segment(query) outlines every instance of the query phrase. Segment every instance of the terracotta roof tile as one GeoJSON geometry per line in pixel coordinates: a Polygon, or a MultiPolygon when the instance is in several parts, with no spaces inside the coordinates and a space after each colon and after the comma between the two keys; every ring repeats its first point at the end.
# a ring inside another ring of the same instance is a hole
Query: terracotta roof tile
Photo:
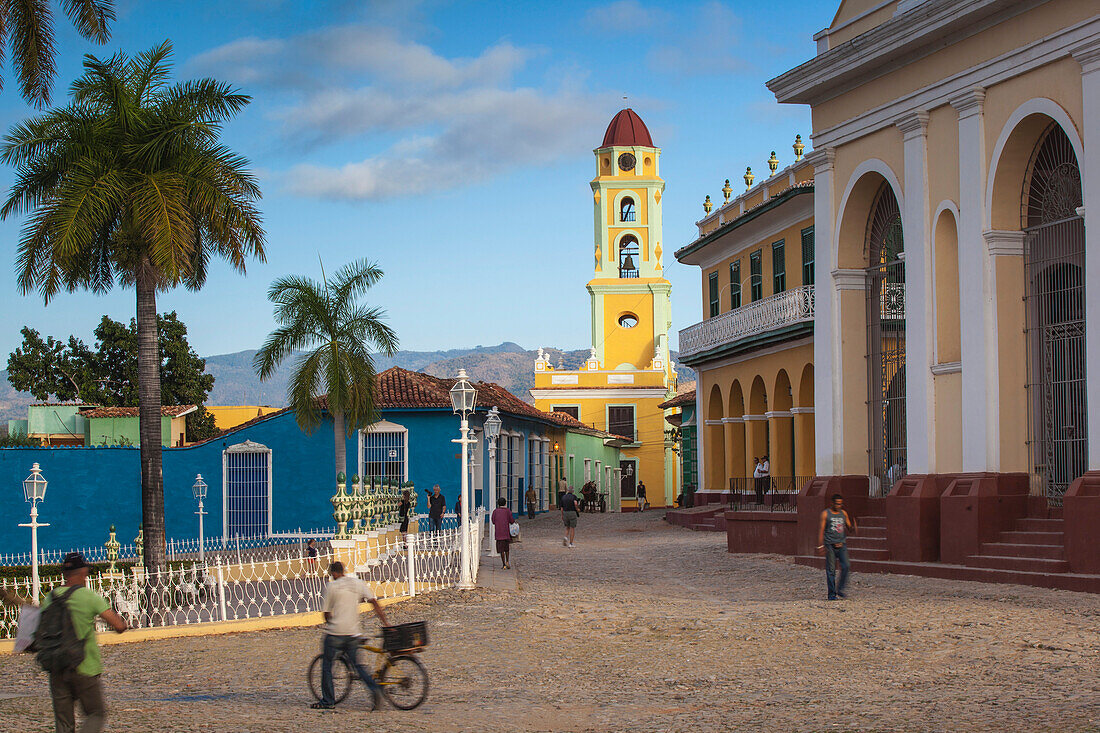
{"type": "Polygon", "coordinates": [[[696,400],[696,389],[691,390],[679,393],[672,398],[657,406],[661,409],[668,409],[678,407],[689,404],[694,404],[696,400]]]}
{"type": "MultiPolygon", "coordinates": [[[[100,407],[84,412],[83,416],[87,418],[104,418],[137,417],[139,413],[139,407],[100,407]]],[[[195,405],[165,405],[160,408],[162,416],[179,417],[197,409],[195,405]]]]}

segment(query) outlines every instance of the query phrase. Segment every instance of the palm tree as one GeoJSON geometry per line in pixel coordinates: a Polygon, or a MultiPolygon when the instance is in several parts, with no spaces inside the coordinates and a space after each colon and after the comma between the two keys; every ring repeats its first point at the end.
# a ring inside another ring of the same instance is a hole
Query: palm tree
{"type": "MultiPolygon", "coordinates": [[[[51,85],[56,74],[53,14],[48,1],[0,0],[0,59],[4,46],[10,46],[11,58],[24,100],[40,108],[49,103],[51,85]]],[[[86,39],[101,44],[109,40],[109,23],[115,19],[113,0],[61,0],[60,4],[79,34],[86,39]]],[[[0,89],[4,83],[0,77],[0,89]]]]}
{"type": "Polygon", "coordinates": [[[204,284],[210,257],[221,256],[242,273],[249,257],[264,258],[264,235],[254,202],[261,194],[245,160],[218,143],[222,123],[248,104],[249,98],[212,79],[169,84],[171,46],[167,42],[132,59],[120,53],[105,61],[86,55],[83,75],[71,85],[72,103],[16,125],[3,140],[0,160],[17,168],[17,179],[0,213],[0,219],[25,212],[31,214],[21,234],[17,256],[18,281],[23,294],[37,290],[47,303],[59,292],[87,289],[100,294],[117,285],[135,288],[138,343],[139,421],[145,564],[152,572],[163,568],[165,547],[163,483],[161,469],[161,394],[156,304],[156,293],[181,285],[196,291],[204,284]]]}
{"type": "Polygon", "coordinates": [[[397,350],[398,342],[395,332],[383,322],[385,311],[360,304],[357,299],[384,276],[379,267],[365,260],[358,260],[343,267],[330,279],[325,278],[322,265],[322,283],[300,276],[287,276],[274,281],[267,296],[275,305],[276,328],[255,356],[253,363],[262,381],[268,379],[283,360],[301,351],[288,387],[288,402],[295,411],[298,426],[309,434],[320,423],[322,407],[326,407],[333,419],[336,475],[346,472],[346,435],[375,421],[375,367],[370,348],[389,356],[397,350]]]}

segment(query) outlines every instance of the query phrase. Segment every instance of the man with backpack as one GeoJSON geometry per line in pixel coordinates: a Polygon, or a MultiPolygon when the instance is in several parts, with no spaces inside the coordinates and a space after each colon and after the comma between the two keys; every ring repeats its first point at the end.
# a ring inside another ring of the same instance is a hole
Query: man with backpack
{"type": "Polygon", "coordinates": [[[127,623],[111,609],[106,599],[85,586],[90,567],[80,553],[74,552],[64,556],[62,567],[64,585],[51,591],[43,600],[35,640],[38,662],[49,674],[56,729],[57,733],[70,733],[75,730],[75,702],[80,701],[86,719],[80,729],[81,733],[97,733],[103,729],[106,711],[100,676],[103,670],[94,624],[97,616],[101,617],[119,634],[127,629],[127,623]]]}

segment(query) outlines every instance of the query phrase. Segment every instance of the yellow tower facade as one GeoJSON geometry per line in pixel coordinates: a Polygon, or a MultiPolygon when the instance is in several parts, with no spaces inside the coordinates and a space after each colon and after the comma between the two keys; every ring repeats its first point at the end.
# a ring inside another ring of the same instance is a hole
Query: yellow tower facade
{"type": "MultiPolygon", "coordinates": [[[[585,423],[632,440],[622,451],[621,465],[583,473],[612,498],[612,505],[628,511],[639,508],[638,485],[644,483],[647,502],[654,506],[670,505],[678,492],[676,457],[666,431],[665,412],[657,406],[675,391],[675,378],[669,355],[668,332],[671,326],[670,283],[663,276],[663,258],[661,202],[665,185],[659,174],[660,149],[654,145],[643,120],[630,109],[621,110],[611,121],[601,145],[594,151],[597,165],[596,177],[591,181],[594,211],[593,277],[587,285],[591,306],[591,354],[578,370],[555,369],[542,349],[535,364],[535,387],[531,392],[540,410],[567,412],[585,423]]],[[[580,476],[571,469],[566,475],[580,476]]]]}

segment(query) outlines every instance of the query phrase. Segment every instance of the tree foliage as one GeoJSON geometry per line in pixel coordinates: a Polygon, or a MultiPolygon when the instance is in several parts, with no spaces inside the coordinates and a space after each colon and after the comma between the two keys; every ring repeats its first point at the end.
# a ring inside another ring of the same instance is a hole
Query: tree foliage
{"type": "MultiPolygon", "coordinates": [[[[51,336],[44,338],[36,330],[26,327],[22,328],[23,342],[8,358],[8,380],[15,389],[30,393],[38,400],[79,401],[106,406],[137,406],[139,401],[137,386],[137,328],[135,319],[126,324],[104,316],[94,331],[95,343],[90,347],[73,335],[63,342],[51,336]]],[[[201,408],[187,416],[187,435],[190,440],[200,440],[216,435],[213,417],[203,406],[214,384],[214,376],[205,372],[205,362],[188,343],[186,326],[174,311],[158,316],[158,341],[162,359],[160,368],[162,404],[195,404],[201,408]]]]}
{"type": "Polygon", "coordinates": [[[304,276],[292,275],[277,279],[269,289],[268,297],[275,305],[274,316],[277,326],[254,357],[254,367],[262,380],[268,379],[283,360],[299,352],[288,387],[288,404],[294,409],[298,425],[309,433],[320,423],[322,406],[317,399],[324,394],[324,405],[333,416],[336,466],[336,473],[346,473],[345,436],[372,423],[376,419],[375,398],[375,369],[371,348],[390,357],[397,351],[398,340],[394,330],[384,322],[385,311],[378,307],[368,307],[358,301],[383,275],[382,271],[368,260],[358,260],[343,267],[330,277],[318,282],[304,276]]]}

